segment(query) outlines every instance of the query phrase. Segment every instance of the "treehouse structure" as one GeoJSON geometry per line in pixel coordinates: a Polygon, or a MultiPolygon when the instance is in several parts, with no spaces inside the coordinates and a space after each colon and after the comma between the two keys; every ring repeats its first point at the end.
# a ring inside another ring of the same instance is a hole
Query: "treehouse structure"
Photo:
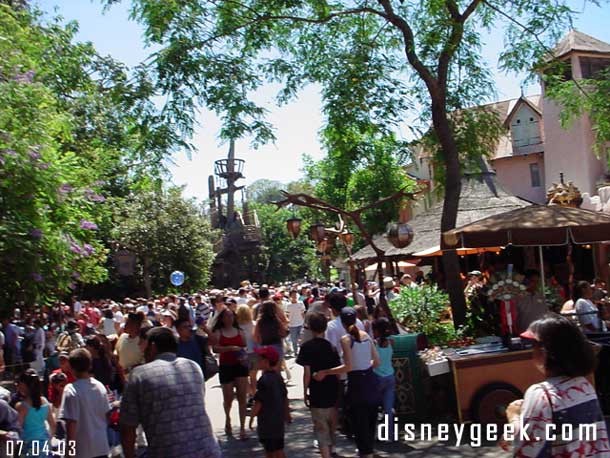
{"type": "Polygon", "coordinates": [[[249,211],[245,190],[245,186],[237,186],[237,182],[244,178],[243,172],[245,163],[244,159],[235,159],[235,140],[231,140],[227,159],[215,160],[214,175],[209,176],[209,198],[211,223],[213,227],[222,231],[222,237],[214,248],[216,254],[212,272],[212,283],[216,288],[237,287],[242,280],[261,281],[260,276],[261,269],[257,268],[257,263],[261,249],[261,233],[258,218],[255,211],[249,211]],[[241,210],[236,206],[236,194],[239,190],[241,194],[241,210]]]}

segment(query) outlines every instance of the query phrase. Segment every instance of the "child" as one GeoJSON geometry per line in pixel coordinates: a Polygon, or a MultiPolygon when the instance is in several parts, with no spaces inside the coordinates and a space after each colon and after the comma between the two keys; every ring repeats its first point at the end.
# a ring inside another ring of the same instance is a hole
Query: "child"
{"type": "Polygon", "coordinates": [[[388,338],[391,334],[390,323],[387,318],[384,317],[374,320],[372,327],[376,344],[376,348],[380,359],[380,365],[373,370],[378,378],[378,384],[384,412],[388,417],[389,424],[393,425],[393,409],[395,397],[395,378],[394,369],[392,365],[393,347],[394,341],[388,338]]]}
{"type": "Polygon", "coordinates": [[[263,346],[254,350],[259,357],[258,362],[258,369],[264,371],[257,383],[257,390],[254,397],[255,403],[251,413],[250,426],[251,429],[254,417],[258,417],[257,432],[259,439],[265,450],[266,458],[285,458],[284,450],[284,422],[289,419],[287,390],[283,380],[276,367],[280,358],[276,349],[271,346],[263,346]],[[284,415],[278,414],[284,411],[284,415]]]}
{"type": "Polygon", "coordinates": [[[304,368],[303,384],[305,404],[310,408],[312,420],[314,425],[314,431],[322,458],[329,458],[334,455],[335,437],[335,432],[337,424],[337,412],[336,407],[339,388],[339,383],[336,376],[328,376],[321,382],[314,380],[311,374],[324,369],[330,369],[340,365],[340,360],[330,343],[324,337],[327,326],[327,321],[325,315],[321,313],[314,313],[309,317],[308,326],[314,338],[302,344],[296,362],[304,368]]]}

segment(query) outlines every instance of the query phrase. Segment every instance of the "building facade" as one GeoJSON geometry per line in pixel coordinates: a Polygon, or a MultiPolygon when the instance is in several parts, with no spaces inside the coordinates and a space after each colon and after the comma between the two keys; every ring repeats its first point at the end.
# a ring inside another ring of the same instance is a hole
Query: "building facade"
{"type": "MultiPolygon", "coordinates": [[[[608,182],[608,160],[607,153],[599,157],[594,153],[594,133],[588,117],[584,115],[577,119],[567,128],[562,127],[560,119],[562,107],[545,95],[544,84],[541,82],[541,95],[525,96],[488,105],[492,109],[497,112],[506,130],[506,134],[500,138],[495,151],[490,155],[489,164],[495,171],[500,184],[514,195],[535,203],[546,203],[546,189],[559,181],[562,174],[566,182],[572,181],[583,193],[596,196],[598,188],[608,182]]],[[[554,49],[554,58],[566,63],[566,77],[576,80],[594,78],[599,70],[610,67],[610,45],[573,29],[554,49]]],[[[408,169],[409,173],[421,179],[434,179],[428,158],[423,151],[408,169]]],[[[418,211],[426,211],[420,204],[418,211]]]]}

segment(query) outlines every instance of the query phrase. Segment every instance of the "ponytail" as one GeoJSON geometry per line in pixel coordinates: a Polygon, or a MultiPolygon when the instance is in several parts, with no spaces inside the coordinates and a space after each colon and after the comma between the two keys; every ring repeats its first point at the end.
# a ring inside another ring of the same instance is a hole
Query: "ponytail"
{"type": "Polygon", "coordinates": [[[349,325],[348,332],[356,342],[361,342],[360,333],[359,329],[358,328],[355,324],[349,325]]]}

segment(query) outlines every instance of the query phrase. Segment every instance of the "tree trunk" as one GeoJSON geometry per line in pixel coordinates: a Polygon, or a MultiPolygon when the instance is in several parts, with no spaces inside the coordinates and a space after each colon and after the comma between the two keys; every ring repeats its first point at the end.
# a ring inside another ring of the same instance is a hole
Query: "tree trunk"
{"type": "MultiPolygon", "coordinates": [[[[456,227],[461,189],[461,175],[458,150],[451,129],[445,108],[444,97],[439,94],[440,102],[433,97],[432,110],[433,123],[442,151],[445,168],[445,178],[443,211],[441,221],[441,232],[446,232],[456,227]]],[[[443,264],[445,272],[447,290],[449,294],[454,324],[456,328],[466,323],[466,302],[463,290],[463,284],[460,274],[459,258],[455,250],[443,252],[443,264]]]]}

